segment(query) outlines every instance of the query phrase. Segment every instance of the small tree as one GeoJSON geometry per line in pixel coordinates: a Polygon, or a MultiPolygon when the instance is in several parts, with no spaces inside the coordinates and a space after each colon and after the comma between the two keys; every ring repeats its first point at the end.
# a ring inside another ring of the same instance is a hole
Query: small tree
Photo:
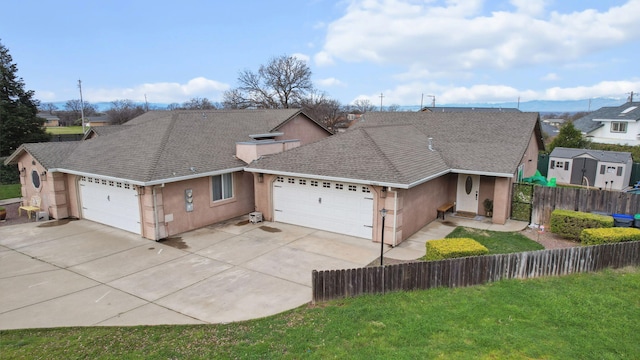
{"type": "Polygon", "coordinates": [[[39,142],[43,142],[47,141],[51,138],[44,128],[45,119],[39,118],[37,116],[39,102],[33,98],[34,94],[32,90],[24,90],[25,85],[22,78],[17,77],[17,65],[13,63],[13,60],[7,48],[0,43],[0,156],[8,156],[19,147],[22,143],[39,142]]]}
{"type": "Polygon", "coordinates": [[[111,103],[111,107],[106,113],[112,124],[122,124],[136,117],[145,113],[145,108],[141,105],[137,105],[131,100],[126,99],[124,100],[116,100],[111,103]]]}
{"type": "Polygon", "coordinates": [[[549,146],[549,152],[553,151],[553,149],[557,147],[574,148],[588,148],[590,141],[584,138],[579,130],[575,128],[572,123],[566,123],[560,130],[558,135],[554,138],[549,146]]]}

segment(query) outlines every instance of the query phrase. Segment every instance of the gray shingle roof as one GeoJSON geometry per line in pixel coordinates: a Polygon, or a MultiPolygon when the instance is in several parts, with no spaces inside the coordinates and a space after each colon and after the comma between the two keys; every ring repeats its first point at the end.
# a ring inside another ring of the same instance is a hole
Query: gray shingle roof
{"type": "Polygon", "coordinates": [[[636,121],[640,120],[640,102],[629,102],[616,107],[603,107],[578,119],[573,122],[574,127],[584,133],[587,134],[603,126],[603,122],[593,120],[605,119],[615,121],[617,120],[636,121]],[[621,112],[635,106],[635,109],[625,113],[621,112]]]}
{"type": "MultiPolygon", "coordinates": [[[[157,111],[149,112],[118,127],[120,131],[110,131],[92,139],[74,143],[76,147],[65,154],[65,158],[50,162],[46,167],[81,173],[100,175],[144,183],[163,181],[188,176],[245,167],[245,163],[235,157],[236,141],[252,140],[249,135],[259,133],[267,133],[298,114],[298,109],[287,110],[187,111],[157,111]]],[[[42,144],[26,144],[27,148],[34,156],[49,152],[56,147],[57,143],[44,143],[42,144]]]]}
{"type": "Polygon", "coordinates": [[[574,158],[585,154],[590,156],[600,161],[615,163],[628,163],[631,159],[631,153],[627,152],[606,151],[600,150],[580,149],[557,147],[551,152],[550,157],[565,158],[574,158]]]}
{"type": "Polygon", "coordinates": [[[17,155],[27,150],[45,169],[55,168],[61,165],[69,155],[76,149],[79,144],[78,142],[53,142],[49,143],[26,143],[20,146],[5,162],[7,164],[17,164],[17,155]]]}
{"type": "Polygon", "coordinates": [[[347,132],[298,148],[283,153],[262,158],[249,165],[248,169],[313,176],[323,176],[373,182],[401,184],[408,185],[446,171],[468,171],[498,174],[514,174],[527,148],[532,133],[536,131],[539,137],[538,114],[514,112],[450,113],[406,112],[384,113],[375,112],[367,114],[347,132]],[[436,151],[429,151],[429,137],[436,151]]]}

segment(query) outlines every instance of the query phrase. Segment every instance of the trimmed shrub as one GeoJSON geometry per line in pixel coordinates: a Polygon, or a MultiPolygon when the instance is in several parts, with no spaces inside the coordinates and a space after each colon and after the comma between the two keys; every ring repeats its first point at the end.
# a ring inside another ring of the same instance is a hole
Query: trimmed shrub
{"type": "Polygon", "coordinates": [[[600,244],[621,242],[628,241],[640,241],[640,229],[632,228],[615,227],[613,228],[607,228],[585,229],[581,232],[580,241],[585,245],[596,245],[600,244]]]}
{"type": "Polygon", "coordinates": [[[614,226],[614,222],[613,217],[604,215],[557,209],[552,212],[550,222],[550,231],[562,237],[577,241],[580,239],[581,232],[585,229],[596,228],[609,228],[614,226]]]}
{"type": "Polygon", "coordinates": [[[446,239],[426,241],[426,253],[425,258],[427,261],[434,260],[440,260],[450,258],[455,258],[471,256],[484,255],[490,251],[487,248],[478,242],[470,238],[450,238],[446,239]]]}

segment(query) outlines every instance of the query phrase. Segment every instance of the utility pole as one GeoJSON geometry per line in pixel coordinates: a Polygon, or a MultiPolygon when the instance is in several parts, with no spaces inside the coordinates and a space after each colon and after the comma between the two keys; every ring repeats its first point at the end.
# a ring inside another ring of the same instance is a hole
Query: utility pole
{"type": "Polygon", "coordinates": [[[84,108],[84,106],[82,94],[81,80],[78,80],[78,85],[80,94],[81,108],[82,127],[83,133],[84,135],[85,129],[84,108]]]}
{"type": "Polygon", "coordinates": [[[435,108],[436,96],[434,95],[427,95],[427,97],[431,97],[432,99],[432,108],[435,108]]]}
{"type": "Polygon", "coordinates": [[[633,102],[633,100],[634,92],[632,91],[628,94],[630,94],[629,99],[628,97],[629,102],[633,102]]]}
{"type": "Polygon", "coordinates": [[[380,112],[382,112],[383,104],[382,106],[383,102],[383,98],[384,96],[382,92],[380,95],[380,112]]]}

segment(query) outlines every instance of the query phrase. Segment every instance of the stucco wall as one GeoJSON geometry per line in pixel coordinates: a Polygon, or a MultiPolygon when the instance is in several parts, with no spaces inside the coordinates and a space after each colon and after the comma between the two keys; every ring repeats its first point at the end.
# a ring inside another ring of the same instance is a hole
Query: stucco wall
{"type": "Polygon", "coordinates": [[[234,198],[212,202],[211,178],[207,177],[167,184],[161,191],[163,211],[164,215],[160,222],[165,225],[167,237],[177,234],[209,225],[248,213],[254,210],[254,200],[253,177],[251,173],[237,172],[234,176],[234,198]],[[192,189],[194,201],[194,211],[186,212],[185,199],[185,193],[186,189],[192,189]]]}
{"type": "Polygon", "coordinates": [[[448,174],[435,179],[407,190],[400,190],[399,194],[402,198],[402,215],[398,222],[402,230],[402,236],[398,239],[398,243],[406,239],[415,233],[427,224],[436,219],[437,215],[436,209],[443,204],[455,201],[455,182],[458,177],[448,174]]]}
{"type": "Polygon", "coordinates": [[[25,152],[18,160],[18,167],[19,171],[23,169],[25,170],[20,172],[21,194],[23,206],[29,204],[33,196],[38,196],[41,202],[40,207],[41,211],[46,211],[51,217],[58,218],[67,217],[66,208],[67,199],[64,193],[64,184],[60,182],[60,177],[56,175],[54,180],[54,174],[47,173],[42,165],[34,158],[29,154],[25,152]],[[33,176],[34,171],[39,179],[39,187],[34,187],[33,176]],[[56,207],[58,203],[61,204],[61,208],[56,207]]]}
{"type": "Polygon", "coordinates": [[[277,140],[281,140],[296,139],[300,140],[300,144],[303,145],[314,142],[327,137],[331,135],[328,132],[317,125],[303,115],[299,115],[279,128],[278,131],[283,132],[283,136],[274,138],[277,140]]]}
{"type": "Polygon", "coordinates": [[[485,199],[494,200],[495,186],[495,177],[481,176],[480,178],[480,182],[478,200],[478,209],[477,213],[485,216],[487,215],[485,210],[484,203],[485,199]]]}

